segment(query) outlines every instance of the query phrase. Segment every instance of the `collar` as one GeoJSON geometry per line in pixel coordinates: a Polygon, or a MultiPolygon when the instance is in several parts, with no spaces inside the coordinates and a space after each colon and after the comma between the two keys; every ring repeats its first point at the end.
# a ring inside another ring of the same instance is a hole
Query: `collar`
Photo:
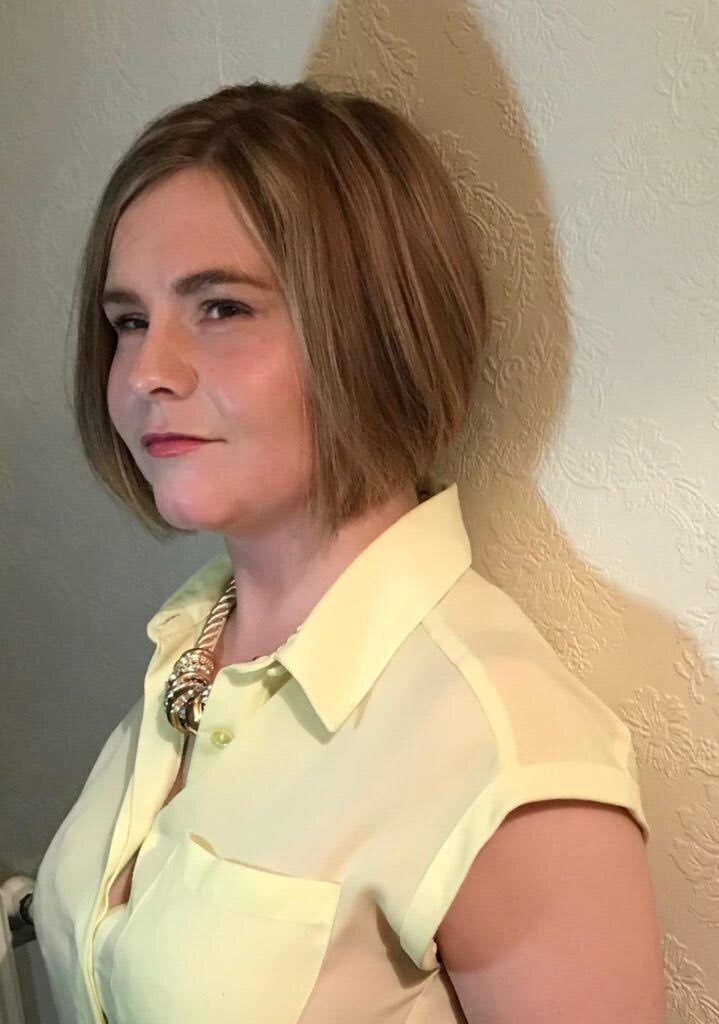
{"type": "MultiPolygon", "coordinates": [[[[361,551],[321,597],[295,632],[267,661],[280,662],[299,683],[321,721],[330,732],[336,731],[367,693],[404,640],[415,629],[471,564],[471,549],[460,506],[456,482],[451,482],[400,517],[361,551]]],[[[197,633],[232,576],[232,567],[228,552],[223,552],[202,566],[163,605],[147,624],[147,637],[156,642],[170,634],[196,627],[197,633]]]]}

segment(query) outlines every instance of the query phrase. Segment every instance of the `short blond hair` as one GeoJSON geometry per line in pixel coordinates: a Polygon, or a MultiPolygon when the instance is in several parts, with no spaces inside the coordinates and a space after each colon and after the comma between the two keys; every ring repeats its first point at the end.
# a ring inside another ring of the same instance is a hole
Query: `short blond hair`
{"type": "Polygon", "coordinates": [[[181,532],[160,516],[150,487],[110,420],[105,390],[117,340],[101,305],[114,229],[123,211],[142,193],[184,168],[199,167],[216,173],[237,201],[237,213],[280,283],[300,346],[306,411],[313,435],[313,466],[307,492],[307,509],[331,535],[346,521],[382,503],[408,484],[421,489],[436,455],[460,433],[467,411],[487,328],[484,290],[470,223],[448,175],[430,142],[401,115],[362,95],[327,90],[308,80],[287,85],[254,81],[220,89],[209,96],[171,108],[148,124],[117,163],[94,211],[78,274],[78,339],[74,384],[74,411],[84,452],[95,474],[159,540],[181,532]]]}

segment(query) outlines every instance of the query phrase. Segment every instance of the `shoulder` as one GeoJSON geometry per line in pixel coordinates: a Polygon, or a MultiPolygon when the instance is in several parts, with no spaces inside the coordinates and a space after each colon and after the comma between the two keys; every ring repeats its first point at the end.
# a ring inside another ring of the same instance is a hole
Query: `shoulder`
{"type": "Polygon", "coordinates": [[[496,743],[500,769],[506,771],[528,765],[557,763],[606,765],[637,773],[629,728],[599,695],[567,668],[534,623],[511,596],[469,568],[422,622],[437,649],[457,667],[456,682],[470,690],[491,728],[496,743]]]}
{"type": "MultiPolygon", "coordinates": [[[[431,837],[417,884],[406,904],[399,934],[403,947],[423,970],[437,967],[433,938],[465,878],[471,879],[443,932],[444,943],[462,932],[463,920],[478,916],[472,892],[489,878],[489,857],[502,873],[510,858],[520,865],[519,853],[530,857],[557,844],[571,856],[575,836],[590,825],[600,845],[607,828],[623,830],[626,842],[634,843],[637,857],[635,820],[648,840],[649,830],[642,802],[630,729],[600,697],[569,670],[513,598],[472,571],[467,571],[423,620],[423,671],[415,689],[432,694],[410,732],[413,742],[417,734],[422,757],[441,767],[442,781],[435,800],[424,795],[424,827],[431,837]],[[530,805],[548,807],[551,801],[555,809],[542,815],[522,809],[530,805]],[[488,851],[470,873],[473,861],[486,845],[488,851]]],[[[494,891],[511,901],[507,888],[494,891]]],[[[521,879],[531,878],[520,868],[521,879]]]]}

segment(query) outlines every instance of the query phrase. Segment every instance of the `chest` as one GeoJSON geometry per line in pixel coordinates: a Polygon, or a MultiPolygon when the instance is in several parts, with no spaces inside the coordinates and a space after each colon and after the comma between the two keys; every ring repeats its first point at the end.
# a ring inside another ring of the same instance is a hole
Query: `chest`
{"type": "MultiPolygon", "coordinates": [[[[111,885],[108,896],[108,909],[128,902],[131,890],[133,872],[138,853],[137,849],[123,867],[111,885]]],[[[168,805],[184,786],[187,778],[195,740],[195,735],[188,735],[185,742],[178,771],[164,802],[163,807],[168,805]]]]}
{"type": "MultiPolygon", "coordinates": [[[[108,896],[108,909],[129,902],[133,873],[139,850],[138,848],[132,855],[117,875],[110,888],[108,896]]],[[[185,741],[177,774],[162,806],[166,807],[184,787],[188,776],[196,736],[189,734],[185,741]]],[[[215,663],[218,668],[234,661],[249,660],[250,656],[238,648],[228,646],[225,630],[218,639],[214,653],[215,663]]]]}

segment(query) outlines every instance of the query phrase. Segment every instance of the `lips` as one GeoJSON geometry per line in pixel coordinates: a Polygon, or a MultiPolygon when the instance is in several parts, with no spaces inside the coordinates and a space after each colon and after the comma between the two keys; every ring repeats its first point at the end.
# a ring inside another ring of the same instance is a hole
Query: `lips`
{"type": "Polygon", "coordinates": [[[161,442],[179,440],[208,441],[212,439],[203,438],[197,435],[189,435],[172,432],[162,433],[155,433],[151,432],[143,435],[140,441],[145,448],[155,442],[161,442]]]}
{"type": "Polygon", "coordinates": [[[166,458],[180,456],[204,446],[212,442],[210,440],[185,437],[154,440],[149,443],[146,450],[151,457],[162,458],[166,458]]]}

